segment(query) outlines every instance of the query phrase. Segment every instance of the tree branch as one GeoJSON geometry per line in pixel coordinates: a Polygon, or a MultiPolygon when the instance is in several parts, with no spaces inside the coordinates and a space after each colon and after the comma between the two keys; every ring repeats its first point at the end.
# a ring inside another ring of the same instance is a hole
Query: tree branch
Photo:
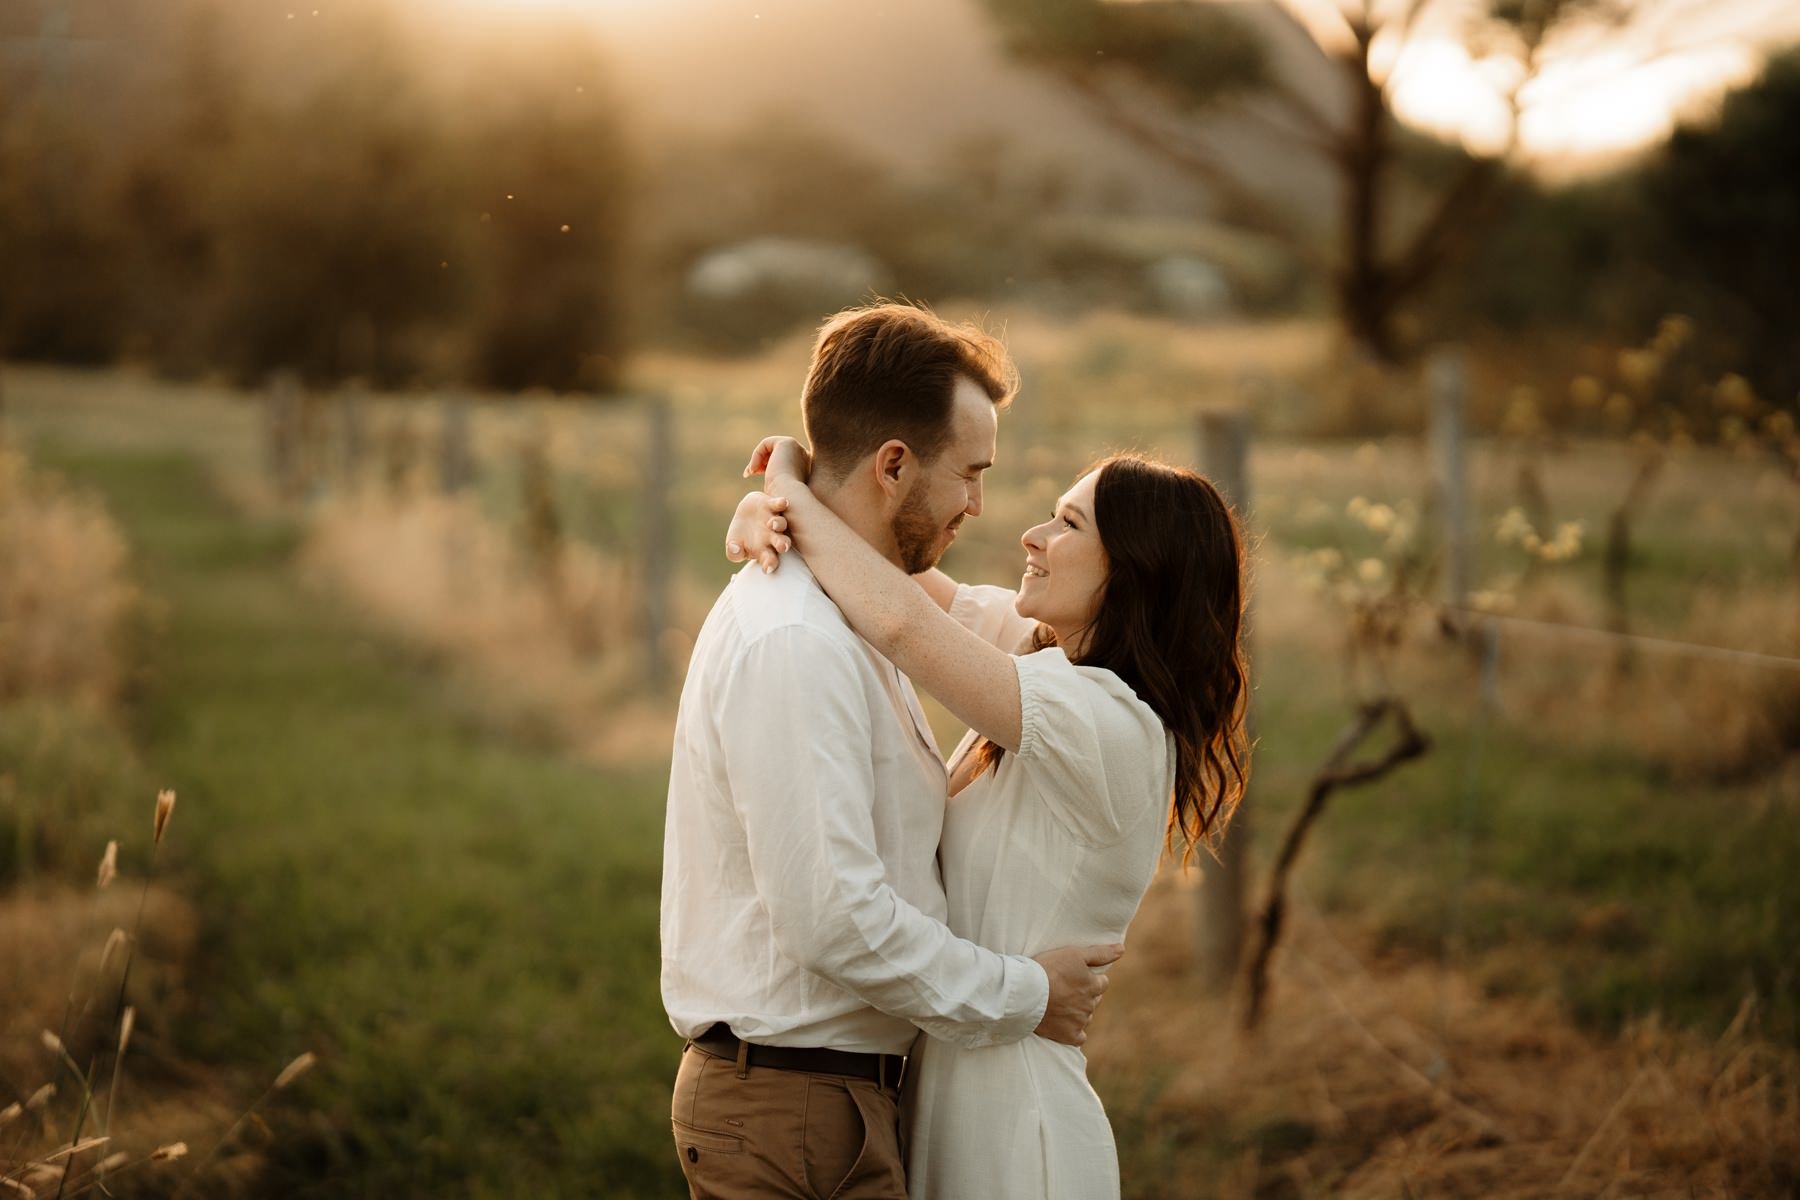
{"type": "Polygon", "coordinates": [[[1459,235],[1468,227],[1476,210],[1489,196],[1500,173],[1499,159],[1477,158],[1472,160],[1454,185],[1444,193],[1433,212],[1386,274],[1391,296],[1396,299],[1406,296],[1425,284],[1450,256],[1459,235]]]}
{"type": "Polygon", "coordinates": [[[1278,120],[1269,112],[1256,106],[1254,101],[1237,100],[1229,111],[1258,125],[1265,131],[1276,136],[1299,143],[1331,162],[1336,167],[1341,167],[1345,151],[1340,134],[1321,123],[1314,127],[1309,122],[1309,114],[1286,105],[1287,96],[1271,88],[1268,98],[1281,102],[1283,110],[1291,113],[1309,125],[1306,129],[1299,129],[1278,120]]]}
{"type": "Polygon", "coordinates": [[[1186,140],[1177,140],[1166,131],[1157,128],[1089,73],[1067,70],[1062,73],[1075,92],[1103,119],[1139,144],[1200,178],[1235,210],[1241,225],[1277,238],[1315,266],[1318,261],[1309,249],[1304,231],[1294,219],[1281,215],[1277,208],[1202,148],[1186,140]]]}
{"type": "Polygon", "coordinates": [[[1354,720],[1346,727],[1310,786],[1307,803],[1289,828],[1271,873],[1267,899],[1257,924],[1258,943],[1247,970],[1247,1005],[1244,1017],[1244,1028],[1253,1028],[1260,1020],[1266,1000],[1268,966],[1284,925],[1287,880],[1307,836],[1335,791],[1372,782],[1429,751],[1431,741],[1417,728],[1405,703],[1392,695],[1361,705],[1354,720]],[[1383,754],[1360,763],[1351,761],[1353,754],[1373,733],[1386,717],[1397,726],[1395,738],[1383,754]]]}

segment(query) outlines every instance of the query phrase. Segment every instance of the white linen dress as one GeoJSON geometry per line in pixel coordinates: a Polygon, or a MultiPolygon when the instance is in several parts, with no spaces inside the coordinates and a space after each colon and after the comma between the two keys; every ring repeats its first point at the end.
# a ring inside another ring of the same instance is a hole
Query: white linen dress
{"type": "MultiPolygon", "coordinates": [[[[952,932],[999,953],[1033,955],[1059,947],[1120,942],[1155,873],[1162,850],[1175,766],[1174,742],[1153,711],[1110,670],[1072,665],[1060,648],[1015,656],[1022,701],[1022,745],[950,799],[939,854],[952,932]]],[[[915,1045],[902,1106],[911,1200],[1107,1200],[1120,1194],[1116,1145],[1103,1106],[1088,1081],[1082,1051],[1035,1036],[1009,1044],[967,1050],[923,1034],[915,1045]]],[[[1035,626],[1015,613],[1009,589],[961,586],[950,614],[988,640],[1011,652],[1035,626]]],[[[952,755],[952,767],[978,740],[971,732],[952,755]]]]}

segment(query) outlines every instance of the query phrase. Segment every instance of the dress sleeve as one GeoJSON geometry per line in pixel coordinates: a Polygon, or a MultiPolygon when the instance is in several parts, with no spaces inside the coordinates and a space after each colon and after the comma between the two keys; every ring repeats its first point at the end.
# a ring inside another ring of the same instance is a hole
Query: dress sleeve
{"type": "Polygon", "coordinates": [[[1021,740],[1016,769],[1026,773],[1035,790],[1074,839],[1085,845],[1098,846],[1116,842],[1153,812],[1165,814],[1173,785],[1171,740],[1159,718],[1118,676],[1105,669],[1073,666],[1061,648],[1053,647],[1014,658],[1021,698],[1021,740]]]}
{"type": "Polygon", "coordinates": [[[988,642],[1010,653],[1018,652],[1037,628],[1037,622],[1019,615],[1014,607],[1017,591],[996,586],[959,584],[948,613],[960,624],[988,642]]]}

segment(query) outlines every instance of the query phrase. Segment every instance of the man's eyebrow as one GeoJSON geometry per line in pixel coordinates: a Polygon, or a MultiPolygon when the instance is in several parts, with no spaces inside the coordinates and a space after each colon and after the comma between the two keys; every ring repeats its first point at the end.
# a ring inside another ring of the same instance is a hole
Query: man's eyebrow
{"type": "Polygon", "coordinates": [[[994,465],[992,459],[973,464],[966,468],[967,471],[981,471],[989,469],[994,465]]]}

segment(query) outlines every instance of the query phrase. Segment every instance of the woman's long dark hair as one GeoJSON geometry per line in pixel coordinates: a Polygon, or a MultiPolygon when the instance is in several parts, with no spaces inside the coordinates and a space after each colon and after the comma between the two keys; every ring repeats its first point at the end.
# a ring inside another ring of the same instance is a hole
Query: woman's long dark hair
{"type": "MultiPolygon", "coordinates": [[[[1159,717],[1176,740],[1177,764],[1167,831],[1170,845],[1182,841],[1184,863],[1199,845],[1214,852],[1247,784],[1249,764],[1244,722],[1249,680],[1241,644],[1244,548],[1238,522],[1214,486],[1198,474],[1135,454],[1118,454],[1097,463],[1094,518],[1107,560],[1107,577],[1085,647],[1073,662],[1114,671],[1159,717]]],[[[998,763],[1004,751],[989,740],[976,751],[982,771],[998,763]]],[[[1039,647],[1054,643],[1046,627],[1040,627],[1039,647]]]]}

